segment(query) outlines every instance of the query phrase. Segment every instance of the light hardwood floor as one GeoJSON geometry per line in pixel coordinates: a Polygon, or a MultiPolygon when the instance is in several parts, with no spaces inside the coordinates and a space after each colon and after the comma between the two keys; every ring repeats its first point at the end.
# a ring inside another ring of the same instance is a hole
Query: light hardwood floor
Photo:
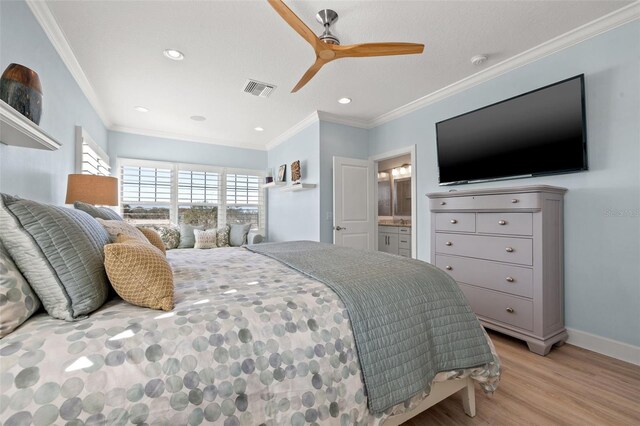
{"type": "Polygon", "coordinates": [[[476,386],[477,416],[469,419],[463,412],[460,396],[454,395],[404,424],[408,426],[443,425],[640,425],[640,367],[570,345],[554,348],[548,356],[542,357],[529,352],[525,343],[501,334],[489,332],[501,358],[503,366],[501,382],[497,392],[492,396],[487,396],[476,386]]]}

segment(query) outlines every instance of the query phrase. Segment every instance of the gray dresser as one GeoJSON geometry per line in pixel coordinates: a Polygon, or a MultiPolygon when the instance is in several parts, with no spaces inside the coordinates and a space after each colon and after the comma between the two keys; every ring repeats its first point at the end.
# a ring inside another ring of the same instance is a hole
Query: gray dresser
{"type": "Polygon", "coordinates": [[[495,188],[426,194],[430,198],[432,263],[450,274],[458,283],[481,322],[487,327],[524,340],[532,352],[545,356],[554,344],[562,344],[568,337],[564,326],[563,257],[563,199],[566,188],[539,185],[510,188],[495,188]]]}

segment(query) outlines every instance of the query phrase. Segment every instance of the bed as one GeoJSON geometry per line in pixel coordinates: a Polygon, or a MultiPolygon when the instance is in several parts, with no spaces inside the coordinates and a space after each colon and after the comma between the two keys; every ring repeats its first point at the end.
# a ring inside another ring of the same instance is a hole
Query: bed
{"type": "Polygon", "coordinates": [[[486,392],[494,391],[499,381],[500,362],[488,337],[484,334],[491,349],[492,361],[483,365],[438,372],[431,387],[383,411],[371,412],[348,310],[339,296],[327,285],[271,257],[242,248],[226,248],[214,250],[171,250],[166,253],[175,273],[175,309],[168,312],[139,308],[114,297],[84,320],[65,322],[40,313],[32,317],[18,329],[0,341],[0,420],[3,425],[36,424],[157,424],[176,425],[216,423],[227,425],[332,424],[398,424],[455,392],[463,392],[464,412],[475,415],[474,381],[486,392]]]}

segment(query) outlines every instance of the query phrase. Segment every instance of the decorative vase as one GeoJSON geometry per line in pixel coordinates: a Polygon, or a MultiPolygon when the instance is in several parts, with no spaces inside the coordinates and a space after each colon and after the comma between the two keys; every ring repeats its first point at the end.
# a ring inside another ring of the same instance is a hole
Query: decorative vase
{"type": "Polygon", "coordinates": [[[5,70],[0,79],[0,98],[9,105],[23,115],[36,124],[39,124],[42,110],[42,90],[40,80],[36,72],[22,65],[18,64],[12,63],[5,70]]]}

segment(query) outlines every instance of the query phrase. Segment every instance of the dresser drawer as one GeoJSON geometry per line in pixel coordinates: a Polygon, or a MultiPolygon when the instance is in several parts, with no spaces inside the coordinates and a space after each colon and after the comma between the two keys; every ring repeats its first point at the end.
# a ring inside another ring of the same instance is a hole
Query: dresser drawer
{"type": "Polygon", "coordinates": [[[478,213],[476,221],[477,232],[480,233],[506,234],[513,235],[533,235],[533,213],[478,213]]]}
{"type": "Polygon", "coordinates": [[[533,331],[533,303],[532,301],[500,293],[494,291],[465,284],[459,284],[473,310],[477,315],[498,321],[508,325],[531,331],[533,331]]]}
{"type": "Polygon", "coordinates": [[[476,222],[475,224],[476,217],[475,213],[435,213],[435,227],[436,231],[448,231],[471,232],[475,232],[476,226],[476,222]]]}
{"type": "Polygon", "coordinates": [[[532,269],[471,258],[441,255],[436,255],[435,263],[437,267],[445,271],[457,281],[475,286],[487,288],[519,296],[533,298],[533,273],[532,269]]]}
{"type": "Polygon", "coordinates": [[[430,209],[434,211],[461,210],[505,210],[522,209],[535,210],[540,209],[542,205],[540,193],[516,193],[514,194],[506,194],[486,195],[434,198],[430,199],[430,209]]]}
{"type": "Polygon", "coordinates": [[[399,237],[399,248],[402,249],[411,249],[411,237],[409,236],[404,235],[400,234],[399,237]]]}
{"type": "Polygon", "coordinates": [[[532,265],[532,258],[533,244],[531,239],[458,234],[450,233],[436,233],[436,245],[435,249],[436,253],[457,255],[526,265],[532,265]]]}

